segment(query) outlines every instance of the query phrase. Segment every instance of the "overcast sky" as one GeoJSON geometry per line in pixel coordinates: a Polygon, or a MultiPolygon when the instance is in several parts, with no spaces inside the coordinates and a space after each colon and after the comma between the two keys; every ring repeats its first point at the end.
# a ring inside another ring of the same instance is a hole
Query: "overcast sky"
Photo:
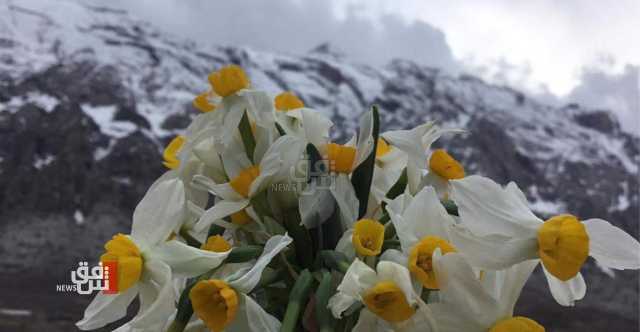
{"type": "Polygon", "coordinates": [[[511,85],[548,102],[563,103],[574,101],[596,108],[601,107],[614,108],[627,130],[640,132],[640,80],[639,76],[640,54],[640,0],[619,0],[608,2],[597,0],[539,0],[535,1],[513,0],[480,0],[458,1],[432,0],[244,0],[222,1],[192,0],[118,0],[118,6],[125,7],[138,16],[149,20],[159,27],[190,38],[221,44],[245,45],[260,49],[291,53],[303,53],[323,42],[329,42],[353,60],[381,66],[392,58],[408,58],[424,64],[442,68],[454,74],[466,72],[480,76],[492,82],[511,85]]]}

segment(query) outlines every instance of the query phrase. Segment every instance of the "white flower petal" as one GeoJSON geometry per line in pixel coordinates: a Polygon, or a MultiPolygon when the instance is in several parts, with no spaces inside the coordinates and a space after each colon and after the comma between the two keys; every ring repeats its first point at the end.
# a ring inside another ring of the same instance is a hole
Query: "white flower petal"
{"type": "Polygon", "coordinates": [[[470,266],[460,253],[451,253],[441,256],[439,248],[435,250],[433,258],[433,264],[434,268],[440,288],[440,298],[442,302],[457,307],[459,312],[464,313],[465,316],[472,317],[480,326],[491,326],[500,317],[500,312],[499,303],[485,290],[480,282],[476,277],[470,266]]]}
{"type": "Polygon", "coordinates": [[[343,226],[348,229],[358,218],[359,206],[359,202],[356,196],[355,191],[349,179],[348,175],[344,174],[339,174],[334,177],[334,186],[331,187],[330,190],[336,201],[340,210],[340,214],[342,218],[343,226]]]}
{"type": "Polygon", "coordinates": [[[223,151],[227,150],[233,139],[235,134],[238,133],[238,127],[241,120],[246,109],[246,104],[243,99],[237,96],[230,96],[223,99],[224,109],[227,110],[224,114],[223,122],[219,129],[221,129],[222,146],[217,149],[223,151]]]}
{"type": "Polygon", "coordinates": [[[630,235],[619,228],[612,225],[607,221],[599,219],[589,219],[584,221],[585,226],[589,237],[590,256],[594,258],[601,264],[607,267],[615,269],[640,269],[640,243],[630,235]]]}
{"type": "Polygon", "coordinates": [[[255,90],[246,90],[239,92],[239,95],[245,98],[248,108],[252,115],[256,123],[256,125],[265,128],[273,128],[275,120],[275,111],[272,98],[266,92],[255,90]]]}
{"type": "Polygon", "coordinates": [[[197,233],[205,230],[212,224],[217,221],[232,214],[242,210],[249,205],[249,200],[243,199],[245,200],[233,201],[229,201],[225,200],[219,201],[212,207],[205,211],[197,223],[194,227],[194,229],[197,233]]]}
{"type": "Polygon", "coordinates": [[[171,270],[167,264],[157,260],[149,260],[144,263],[143,281],[140,282],[140,288],[141,302],[139,312],[129,324],[134,328],[144,328],[160,324],[164,324],[175,308],[175,297],[171,280],[171,270]]]}
{"type": "Polygon", "coordinates": [[[321,187],[318,183],[319,179],[313,179],[302,194],[300,195],[298,203],[301,216],[301,222],[308,230],[319,226],[332,215],[336,207],[336,203],[331,191],[324,187],[321,187]]]}
{"type": "Polygon", "coordinates": [[[376,272],[370,267],[358,259],[355,259],[350,266],[337,289],[340,292],[344,294],[355,298],[359,298],[363,292],[372,287],[377,283],[378,279],[376,272]]]}
{"type": "Polygon", "coordinates": [[[437,196],[433,187],[424,187],[414,198],[403,214],[403,221],[401,222],[396,218],[392,219],[402,245],[404,251],[408,251],[412,247],[422,238],[429,235],[437,236],[446,240],[450,239],[447,230],[454,222],[453,218],[449,215],[437,196]]]}
{"type": "Polygon", "coordinates": [[[207,191],[219,198],[225,200],[236,201],[245,199],[233,189],[229,183],[225,183],[219,184],[215,183],[212,179],[206,176],[202,175],[195,175],[192,180],[191,185],[202,190],[207,191]]]}
{"type": "Polygon", "coordinates": [[[267,185],[273,182],[274,178],[277,174],[281,180],[288,179],[295,170],[296,162],[298,162],[302,156],[303,142],[299,139],[291,135],[280,136],[269,148],[260,163],[260,174],[252,183],[250,189],[249,196],[253,196],[257,193],[265,189],[267,185]]]}
{"type": "Polygon", "coordinates": [[[533,237],[523,238],[514,238],[495,234],[483,236],[477,236],[472,234],[467,228],[462,225],[454,225],[449,228],[449,235],[452,243],[456,249],[464,255],[471,265],[479,268],[499,270],[507,268],[515,264],[528,260],[538,258],[538,242],[534,232],[533,237]]]}
{"type": "Polygon", "coordinates": [[[322,155],[327,152],[324,149],[329,141],[329,130],[334,124],[326,117],[319,112],[308,109],[303,109],[301,112],[306,139],[316,147],[322,155]]]}
{"type": "Polygon", "coordinates": [[[184,186],[182,181],[176,178],[169,179],[158,181],[152,185],[134,211],[131,235],[135,242],[143,247],[148,247],[165,240],[173,231],[177,229],[184,219],[186,211],[185,194],[184,186]]]}
{"type": "Polygon", "coordinates": [[[336,245],[335,250],[342,253],[351,261],[355,259],[356,255],[355,250],[352,243],[353,229],[349,229],[344,232],[342,236],[336,245]]]}
{"type": "Polygon", "coordinates": [[[110,323],[118,320],[126,316],[128,306],[135,298],[138,294],[138,286],[134,285],[123,293],[106,295],[101,292],[97,294],[85,310],[83,319],[77,322],[76,325],[80,330],[93,330],[104,326],[110,323]]]}
{"type": "Polygon", "coordinates": [[[389,280],[394,282],[403,292],[409,304],[415,304],[417,295],[414,292],[413,286],[409,270],[406,267],[391,261],[380,261],[376,267],[378,278],[381,280],[389,280]]]}
{"type": "Polygon", "coordinates": [[[258,283],[264,269],[274,257],[276,255],[290,244],[293,240],[286,234],[284,235],[276,235],[270,238],[265,245],[263,252],[250,270],[242,276],[233,280],[229,280],[229,284],[235,289],[244,293],[249,293],[258,283]]]}
{"type": "Polygon", "coordinates": [[[176,240],[172,240],[163,243],[153,248],[148,255],[154,259],[160,260],[169,265],[175,276],[182,277],[194,277],[202,274],[220,265],[227,257],[230,251],[222,252],[215,252],[197,249],[176,240]]]}
{"type": "Polygon", "coordinates": [[[586,291],[586,284],[581,274],[579,273],[573,278],[567,281],[561,281],[547,271],[543,265],[543,270],[545,274],[552,296],[560,305],[567,306],[574,306],[575,302],[584,298],[586,291]]]}
{"type": "Polygon", "coordinates": [[[331,311],[333,316],[337,319],[341,319],[342,313],[351,307],[354,303],[358,302],[358,298],[346,294],[341,292],[337,292],[329,299],[328,303],[328,307],[331,311]]]}
{"type": "Polygon", "coordinates": [[[487,332],[492,325],[476,321],[472,315],[455,305],[447,303],[437,303],[429,305],[431,311],[436,322],[438,332],[487,332]]]}
{"type": "Polygon", "coordinates": [[[506,190],[490,179],[474,175],[462,179],[449,181],[452,186],[452,198],[458,206],[462,221],[475,235],[501,234],[510,236],[527,237],[536,232],[542,221],[533,214],[523,200],[523,196],[514,185],[509,185],[506,190]]]}
{"type": "MultiPolygon", "coordinates": [[[[415,165],[419,165],[419,168],[427,168],[426,150],[430,147],[423,145],[423,138],[434,126],[433,122],[429,122],[409,130],[405,130],[389,131],[382,134],[383,138],[392,145],[407,153],[410,159],[415,165]]],[[[431,134],[429,141],[432,141],[427,145],[430,145],[438,137],[432,139],[431,134]]]]}
{"type": "Polygon", "coordinates": [[[239,294],[239,304],[235,319],[230,325],[225,328],[225,331],[230,332],[277,332],[280,330],[281,324],[277,319],[269,314],[257,303],[250,297],[244,294],[239,294]]]}
{"type": "Polygon", "coordinates": [[[409,319],[401,323],[397,324],[399,330],[410,332],[434,332],[439,331],[434,315],[430,307],[419,298],[417,299],[418,307],[414,315],[409,319]]]}
{"type": "Polygon", "coordinates": [[[495,293],[502,309],[502,317],[509,317],[513,315],[514,307],[518,299],[525,284],[536,267],[539,263],[539,260],[535,259],[522,262],[504,270],[497,271],[495,276],[496,282],[495,286],[496,290],[495,293]]]}
{"type": "Polygon", "coordinates": [[[430,186],[434,188],[436,192],[438,197],[444,199],[448,197],[450,190],[450,186],[449,181],[443,178],[432,172],[429,172],[422,178],[419,187],[420,188],[427,186],[430,186]]]}
{"type": "Polygon", "coordinates": [[[359,126],[359,130],[357,143],[355,163],[353,166],[354,170],[357,167],[369,157],[371,153],[374,153],[373,149],[374,143],[372,134],[373,130],[373,111],[367,111],[360,117],[359,126]]]}
{"type": "Polygon", "coordinates": [[[366,308],[361,310],[356,324],[351,331],[354,332],[392,332],[393,330],[389,328],[386,328],[379,323],[380,319],[374,314],[366,308]]]}
{"type": "Polygon", "coordinates": [[[276,138],[276,133],[273,127],[268,128],[264,128],[260,126],[256,126],[255,131],[255,137],[256,145],[254,151],[253,158],[256,163],[264,158],[265,154],[276,138]]]}
{"type": "Polygon", "coordinates": [[[253,161],[249,159],[239,131],[237,131],[232,141],[231,140],[226,149],[221,152],[221,159],[226,173],[230,179],[234,178],[240,174],[240,172],[254,165],[253,161]]]}
{"type": "Polygon", "coordinates": [[[400,251],[395,249],[386,249],[380,256],[380,261],[390,261],[398,264],[402,266],[408,266],[408,259],[407,255],[400,251]]]}

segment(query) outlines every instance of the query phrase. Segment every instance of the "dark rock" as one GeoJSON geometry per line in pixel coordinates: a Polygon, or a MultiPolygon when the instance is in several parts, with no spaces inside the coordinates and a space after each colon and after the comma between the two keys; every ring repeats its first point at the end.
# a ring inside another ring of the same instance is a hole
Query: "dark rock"
{"type": "Polygon", "coordinates": [[[620,126],[617,120],[612,116],[610,112],[602,111],[594,111],[596,112],[582,113],[578,114],[574,116],[575,121],[579,124],[585,127],[591,128],[599,131],[603,133],[612,133],[620,131],[620,126]]]}

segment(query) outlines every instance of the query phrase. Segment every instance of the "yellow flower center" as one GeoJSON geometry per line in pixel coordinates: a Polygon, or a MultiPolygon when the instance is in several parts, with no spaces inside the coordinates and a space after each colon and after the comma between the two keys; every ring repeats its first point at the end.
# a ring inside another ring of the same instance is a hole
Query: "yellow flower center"
{"type": "Polygon", "coordinates": [[[503,320],[499,322],[490,329],[489,332],[545,332],[545,328],[533,320],[525,317],[517,316],[507,319],[503,320]]]}
{"type": "Polygon", "coordinates": [[[380,138],[378,138],[376,150],[376,158],[378,158],[382,157],[390,152],[392,148],[391,147],[384,139],[380,138]]]}
{"type": "Polygon", "coordinates": [[[415,309],[408,303],[404,293],[395,283],[388,281],[383,281],[378,283],[373,287],[367,291],[363,298],[363,300],[368,309],[375,314],[385,320],[391,322],[399,322],[407,320],[415,313],[415,309]]]}
{"type": "Polygon", "coordinates": [[[259,176],[260,172],[259,166],[255,165],[241,171],[239,175],[238,175],[230,181],[231,187],[239,194],[247,198],[249,194],[250,187],[254,180],[259,176]]]}
{"type": "Polygon", "coordinates": [[[163,157],[164,161],[163,163],[167,168],[172,169],[178,168],[180,164],[180,160],[177,157],[178,152],[182,147],[185,141],[184,136],[177,136],[168,144],[163,153],[163,157]]]}
{"type": "Polygon", "coordinates": [[[221,331],[234,320],[237,312],[238,304],[238,299],[236,291],[229,287],[227,283],[221,280],[204,280],[198,282],[191,290],[189,294],[193,309],[196,314],[207,326],[211,330],[215,332],[221,331]]]}
{"type": "Polygon", "coordinates": [[[253,221],[246,211],[245,210],[241,210],[231,215],[231,221],[232,223],[240,226],[248,224],[252,222],[253,221]]]}
{"type": "Polygon", "coordinates": [[[297,96],[290,92],[284,92],[275,97],[275,106],[276,110],[285,112],[290,110],[297,109],[304,107],[304,104],[297,96]]]}
{"type": "Polygon", "coordinates": [[[566,281],[574,277],[579,271],[586,260],[589,253],[589,237],[584,226],[575,216],[566,214],[553,217],[542,224],[538,231],[538,253],[545,268],[553,275],[562,281],[566,281]]]}
{"type": "Polygon", "coordinates": [[[459,179],[463,178],[465,174],[463,166],[443,149],[438,149],[433,152],[430,158],[429,163],[429,167],[434,173],[443,178],[448,180],[459,179]]]}
{"type": "Polygon", "coordinates": [[[342,173],[351,173],[356,154],[356,149],[353,147],[341,145],[333,143],[329,143],[327,146],[327,159],[329,162],[329,168],[331,172],[342,173]]]}
{"type": "Polygon", "coordinates": [[[211,85],[216,94],[222,97],[226,97],[235,93],[241,90],[249,87],[250,83],[248,78],[242,68],[236,65],[230,65],[222,68],[218,71],[211,73],[208,78],[211,85]]]}
{"type": "Polygon", "coordinates": [[[436,248],[440,248],[443,255],[452,252],[456,252],[456,248],[447,241],[437,236],[427,236],[423,238],[411,249],[408,260],[408,267],[410,271],[422,284],[425,288],[432,289],[439,289],[439,287],[432,264],[432,256],[436,248]]]}
{"type": "Polygon", "coordinates": [[[369,219],[361,219],[355,223],[352,238],[352,243],[357,253],[364,256],[375,256],[380,254],[384,238],[384,225],[375,220],[369,219]]]}
{"type": "Polygon", "coordinates": [[[201,245],[201,249],[204,250],[215,252],[226,252],[230,250],[231,246],[222,236],[218,235],[213,235],[215,236],[210,236],[205,243],[201,245]]]}
{"type": "Polygon", "coordinates": [[[143,265],[143,259],[140,250],[130,238],[122,234],[117,234],[105,244],[105,248],[106,252],[99,258],[103,264],[108,263],[117,263],[117,292],[124,292],[136,283],[141,277],[143,265]]]}
{"type": "Polygon", "coordinates": [[[211,93],[209,92],[205,92],[195,97],[195,98],[192,103],[194,107],[204,113],[212,111],[216,108],[215,104],[210,103],[209,99],[211,95],[211,93]]]}

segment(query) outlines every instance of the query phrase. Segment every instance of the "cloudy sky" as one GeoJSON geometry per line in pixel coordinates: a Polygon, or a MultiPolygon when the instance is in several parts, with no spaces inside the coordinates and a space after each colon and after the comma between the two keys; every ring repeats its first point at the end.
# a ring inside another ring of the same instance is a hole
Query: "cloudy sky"
{"type": "Polygon", "coordinates": [[[640,29],[640,0],[619,0],[609,3],[597,0],[535,1],[513,0],[480,0],[458,1],[432,0],[268,0],[207,1],[203,0],[119,0],[117,5],[128,9],[162,28],[193,39],[222,44],[241,45],[287,53],[303,53],[323,42],[328,42],[355,61],[381,65],[393,58],[408,58],[424,64],[442,68],[453,74],[464,72],[480,76],[494,83],[511,85],[550,103],[578,102],[596,108],[613,108],[622,119],[626,130],[640,132],[640,44],[637,40],[640,29]]]}

